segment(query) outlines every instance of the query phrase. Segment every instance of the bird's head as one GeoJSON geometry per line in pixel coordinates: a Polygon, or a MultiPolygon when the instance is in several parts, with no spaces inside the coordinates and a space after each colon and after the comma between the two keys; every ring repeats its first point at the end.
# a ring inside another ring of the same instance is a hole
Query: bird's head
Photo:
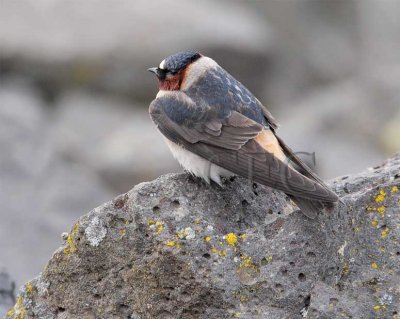
{"type": "Polygon", "coordinates": [[[183,82],[186,76],[186,73],[190,65],[202,57],[201,53],[190,51],[186,51],[177,53],[166,58],[162,61],[158,67],[149,68],[148,70],[153,73],[157,76],[159,82],[159,86],[160,90],[168,90],[166,91],[180,90],[182,82],[183,82]]]}

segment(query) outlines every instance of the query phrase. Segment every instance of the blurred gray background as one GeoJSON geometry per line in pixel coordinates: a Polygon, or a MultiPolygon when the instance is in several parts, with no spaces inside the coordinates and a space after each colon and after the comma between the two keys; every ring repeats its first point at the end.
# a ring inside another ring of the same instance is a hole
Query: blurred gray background
{"type": "Polygon", "coordinates": [[[183,0],[147,1],[122,1],[0,0],[0,39],[1,61],[0,116],[0,263],[6,267],[19,285],[38,274],[55,249],[61,244],[60,234],[68,230],[74,220],[94,207],[133,187],[136,183],[153,179],[161,174],[180,170],[148,117],[147,108],[157,91],[156,79],[145,69],[158,65],[163,58],[180,50],[193,49],[213,58],[254,92],[269,108],[281,124],[279,132],[296,151],[316,152],[317,171],[326,179],[359,171],[377,164],[400,149],[400,1],[360,1],[191,1],[183,0]]]}

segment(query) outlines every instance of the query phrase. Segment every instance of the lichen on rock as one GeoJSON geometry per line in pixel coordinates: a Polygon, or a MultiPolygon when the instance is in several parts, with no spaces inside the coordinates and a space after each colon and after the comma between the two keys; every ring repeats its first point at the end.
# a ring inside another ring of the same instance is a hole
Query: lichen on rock
{"type": "Polygon", "coordinates": [[[20,292],[15,307],[9,311],[7,318],[136,318],[144,319],[151,318],[212,318],[276,319],[393,318],[399,313],[400,295],[399,229],[400,221],[400,156],[396,156],[380,166],[366,172],[333,180],[330,184],[343,201],[333,210],[320,215],[314,220],[309,220],[280,192],[237,178],[225,182],[224,187],[206,184],[185,174],[171,174],[163,176],[152,182],[139,184],[129,192],[81,217],[67,236],[66,245],[54,253],[41,275],[24,286],[20,292]]]}

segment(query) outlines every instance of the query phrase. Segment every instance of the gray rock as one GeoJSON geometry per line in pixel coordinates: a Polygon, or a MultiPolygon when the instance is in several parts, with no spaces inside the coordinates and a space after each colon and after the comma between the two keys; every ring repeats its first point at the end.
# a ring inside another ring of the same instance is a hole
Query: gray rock
{"type": "Polygon", "coordinates": [[[76,162],[91,168],[119,193],[128,191],[133,184],[152,179],[167,172],[175,172],[180,170],[179,166],[171,155],[169,150],[160,134],[155,128],[149,116],[147,108],[140,105],[133,105],[102,94],[91,95],[80,92],[72,92],[64,95],[57,105],[57,109],[54,113],[54,133],[57,147],[62,154],[76,162]]]}
{"type": "Polygon", "coordinates": [[[310,220],[303,216],[283,194],[240,178],[226,181],[223,188],[213,184],[208,185],[186,174],[171,174],[163,176],[154,181],[140,184],[130,191],[99,207],[82,217],[72,226],[65,244],[56,251],[40,276],[25,285],[21,290],[16,304],[8,318],[265,318],[269,319],[324,318],[397,318],[400,303],[399,278],[399,246],[400,154],[380,166],[360,174],[338,178],[330,184],[343,201],[333,210],[320,215],[316,220],[310,220]]]}
{"type": "Polygon", "coordinates": [[[0,316],[1,318],[5,317],[6,314],[8,310],[12,308],[14,303],[15,303],[15,296],[14,294],[15,284],[12,280],[10,276],[6,271],[7,270],[0,268],[0,316]]]}
{"type": "MultiPolygon", "coordinates": [[[[52,4],[27,0],[13,1],[3,0],[0,15],[0,49],[2,56],[9,63],[4,63],[9,70],[33,78],[40,86],[42,90],[53,96],[67,87],[83,86],[134,97],[140,100],[147,100],[156,92],[154,78],[147,72],[147,68],[159,63],[165,57],[178,51],[191,49],[209,53],[208,50],[224,50],[226,55],[241,57],[246,56],[248,60],[247,66],[252,65],[254,71],[260,68],[258,61],[263,61],[268,54],[272,43],[271,31],[267,22],[253,7],[232,3],[227,4],[208,0],[201,2],[179,0],[155,1],[138,0],[131,4],[118,0],[111,5],[104,3],[90,3],[80,4],[68,1],[62,1],[52,4]]],[[[253,73],[250,78],[255,83],[262,83],[261,77],[264,73],[258,77],[253,73]]],[[[236,60],[233,65],[237,72],[241,69],[236,60]]]]}
{"type": "Polygon", "coordinates": [[[104,186],[100,178],[82,164],[73,162],[60,154],[58,150],[63,141],[55,141],[51,113],[46,111],[46,107],[32,90],[23,85],[2,83],[0,94],[0,225],[1,262],[8,270],[17,283],[22,284],[39,272],[51,253],[59,245],[56,241],[63,230],[82,214],[84,210],[88,211],[94,206],[115,195],[108,187],[104,186]]]}

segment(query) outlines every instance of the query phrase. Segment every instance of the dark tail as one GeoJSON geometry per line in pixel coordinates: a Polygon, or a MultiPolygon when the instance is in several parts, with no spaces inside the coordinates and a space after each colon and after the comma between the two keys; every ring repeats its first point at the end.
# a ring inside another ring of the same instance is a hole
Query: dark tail
{"type": "Polygon", "coordinates": [[[313,200],[311,200],[303,198],[291,196],[289,195],[290,198],[295,202],[302,212],[306,216],[311,219],[315,219],[319,212],[323,211],[326,208],[331,208],[335,205],[332,203],[325,203],[313,200]]]}

